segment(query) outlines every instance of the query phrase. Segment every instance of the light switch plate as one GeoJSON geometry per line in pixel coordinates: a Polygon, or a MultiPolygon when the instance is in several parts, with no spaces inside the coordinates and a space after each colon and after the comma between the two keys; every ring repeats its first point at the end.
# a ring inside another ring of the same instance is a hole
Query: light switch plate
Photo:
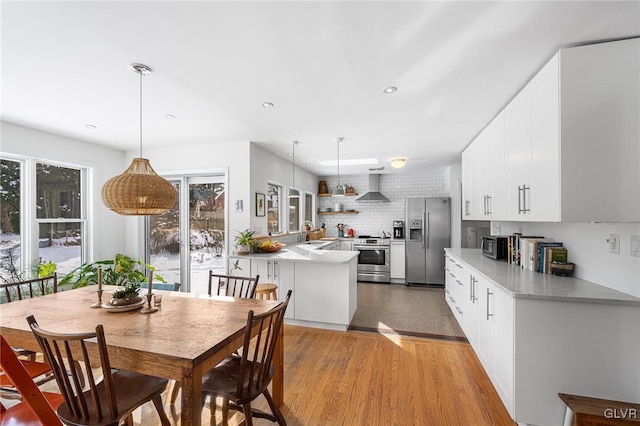
{"type": "Polygon", "coordinates": [[[620,234],[610,234],[610,236],[608,240],[610,253],[619,254],[620,252],[620,234]]]}
{"type": "Polygon", "coordinates": [[[631,245],[630,252],[631,256],[640,257],[640,235],[631,235],[630,238],[630,247],[631,245]]]}

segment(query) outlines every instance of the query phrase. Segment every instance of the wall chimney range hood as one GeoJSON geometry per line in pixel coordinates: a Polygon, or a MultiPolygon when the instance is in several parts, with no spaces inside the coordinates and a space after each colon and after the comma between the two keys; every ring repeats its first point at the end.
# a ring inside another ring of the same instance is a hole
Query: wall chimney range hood
{"type": "Polygon", "coordinates": [[[369,174],[369,187],[367,192],[356,200],[356,202],[367,203],[376,203],[391,202],[388,198],[379,192],[379,184],[380,174],[369,174]]]}

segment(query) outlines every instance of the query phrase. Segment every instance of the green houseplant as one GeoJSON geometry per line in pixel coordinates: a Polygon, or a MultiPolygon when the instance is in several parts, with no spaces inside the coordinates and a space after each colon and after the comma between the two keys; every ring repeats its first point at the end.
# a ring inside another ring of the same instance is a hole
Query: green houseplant
{"type": "Polygon", "coordinates": [[[258,240],[252,237],[256,231],[251,231],[248,229],[240,232],[235,236],[235,245],[238,250],[237,251],[238,254],[246,254],[251,252],[251,250],[258,246],[258,240]]]}
{"type": "Polygon", "coordinates": [[[141,259],[134,259],[128,256],[118,253],[114,259],[96,261],[91,263],[86,263],[81,265],[70,272],[60,281],[60,285],[71,284],[73,288],[83,287],[92,284],[97,284],[98,280],[98,271],[101,266],[103,272],[102,276],[104,285],[114,285],[122,287],[112,293],[113,299],[123,299],[122,303],[115,302],[112,304],[124,304],[129,303],[137,297],[142,282],[148,282],[148,278],[145,273],[145,268],[154,271],[154,281],[165,283],[166,282],[161,276],[156,273],[156,268],[149,264],[144,263],[141,259]]]}

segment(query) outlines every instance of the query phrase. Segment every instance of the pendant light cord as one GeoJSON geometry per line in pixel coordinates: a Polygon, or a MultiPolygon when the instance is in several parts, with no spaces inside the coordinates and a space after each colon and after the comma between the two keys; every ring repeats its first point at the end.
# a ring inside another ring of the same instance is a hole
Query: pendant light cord
{"type": "Polygon", "coordinates": [[[292,187],[295,188],[295,147],[296,143],[295,140],[292,144],[292,160],[293,170],[292,183],[292,187]]]}
{"type": "Polygon", "coordinates": [[[340,171],[339,167],[340,161],[340,151],[339,147],[340,143],[340,138],[338,138],[337,143],[337,187],[341,186],[340,185],[340,171]]]}
{"type": "Polygon", "coordinates": [[[142,158],[142,152],[143,130],[143,80],[142,82],[144,72],[142,70],[138,71],[140,76],[140,97],[139,101],[140,119],[140,138],[139,157],[142,158]]]}

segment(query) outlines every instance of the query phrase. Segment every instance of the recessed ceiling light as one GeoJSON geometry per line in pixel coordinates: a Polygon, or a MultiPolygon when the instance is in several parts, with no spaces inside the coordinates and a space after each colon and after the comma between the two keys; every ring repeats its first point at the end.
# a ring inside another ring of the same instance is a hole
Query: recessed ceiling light
{"type": "MultiPolygon", "coordinates": [[[[379,162],[377,158],[366,158],[362,159],[346,159],[348,160],[341,159],[340,162],[341,165],[365,165],[378,164],[379,162]]],[[[322,160],[317,162],[323,166],[337,166],[337,160],[322,160]]]]}
{"type": "Polygon", "coordinates": [[[85,127],[89,129],[96,129],[97,127],[96,125],[92,124],[85,124],[85,127]]]}
{"type": "Polygon", "coordinates": [[[386,87],[383,91],[384,93],[389,94],[394,93],[398,90],[397,87],[393,86],[388,86],[390,87],[386,87]]]}
{"type": "Polygon", "coordinates": [[[167,113],[167,114],[164,115],[166,119],[175,119],[176,117],[175,115],[167,113]]]}
{"type": "Polygon", "coordinates": [[[268,102],[264,102],[263,101],[262,106],[266,108],[270,108],[274,106],[275,105],[271,102],[270,102],[266,101],[268,102]]]}

